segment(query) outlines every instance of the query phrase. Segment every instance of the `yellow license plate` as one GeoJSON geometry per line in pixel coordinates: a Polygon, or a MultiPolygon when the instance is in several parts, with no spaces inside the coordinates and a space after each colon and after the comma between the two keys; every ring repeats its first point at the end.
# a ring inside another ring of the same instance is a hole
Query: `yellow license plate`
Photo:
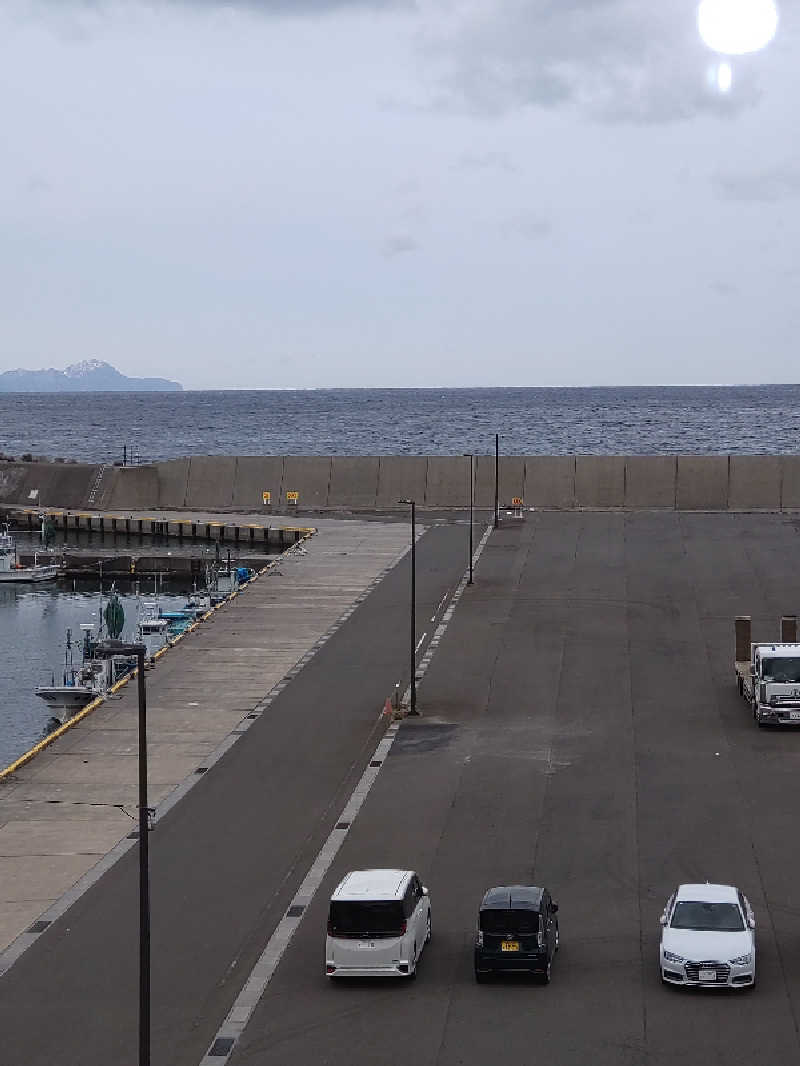
{"type": "Polygon", "coordinates": [[[504,941],[502,943],[501,950],[504,952],[514,952],[519,951],[519,942],[513,941],[504,941]]]}

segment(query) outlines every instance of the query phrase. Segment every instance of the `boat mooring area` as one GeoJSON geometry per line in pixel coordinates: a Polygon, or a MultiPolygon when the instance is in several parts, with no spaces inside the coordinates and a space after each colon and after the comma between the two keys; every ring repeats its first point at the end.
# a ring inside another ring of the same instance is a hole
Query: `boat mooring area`
{"type": "MultiPolygon", "coordinates": [[[[187,777],[200,772],[205,761],[237,729],[247,727],[274,686],[290,677],[314,646],[408,546],[408,525],[325,520],[324,536],[308,538],[295,544],[233,598],[225,602],[158,659],[147,674],[150,798],[156,806],[187,777]]],[[[0,781],[0,952],[134,829],[137,815],[137,690],[134,678],[27,763],[0,781]]]]}

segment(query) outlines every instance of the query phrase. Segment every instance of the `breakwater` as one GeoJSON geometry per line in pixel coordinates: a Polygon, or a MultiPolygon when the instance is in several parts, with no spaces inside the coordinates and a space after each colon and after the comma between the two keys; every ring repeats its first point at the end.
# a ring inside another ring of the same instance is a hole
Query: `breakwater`
{"type": "MultiPolygon", "coordinates": [[[[115,517],[124,523],[127,512],[144,509],[258,513],[264,516],[323,511],[382,512],[400,509],[399,499],[414,498],[419,506],[436,509],[463,508],[469,499],[469,458],[457,456],[199,456],[131,467],[39,462],[0,462],[0,506],[122,512],[115,517]]],[[[500,456],[499,504],[509,506],[515,497],[538,509],[654,509],[700,511],[767,511],[800,510],[800,455],[728,455],[609,456],[603,455],[500,456]]],[[[493,455],[475,456],[474,504],[481,509],[494,506],[495,460],[493,455]]]]}

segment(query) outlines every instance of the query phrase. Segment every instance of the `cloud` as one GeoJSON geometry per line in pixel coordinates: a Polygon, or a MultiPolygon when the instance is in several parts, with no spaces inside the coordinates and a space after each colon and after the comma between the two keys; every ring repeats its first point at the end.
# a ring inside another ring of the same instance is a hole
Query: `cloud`
{"type": "Polygon", "coordinates": [[[501,228],[505,234],[518,236],[530,241],[538,241],[550,235],[552,231],[552,223],[540,217],[531,215],[529,216],[517,216],[507,219],[502,223],[501,228]]]}
{"type": "Polygon", "coordinates": [[[718,174],[714,180],[714,186],[718,195],[725,200],[748,203],[775,203],[800,196],[800,161],[788,161],[782,164],[762,170],[745,173],[718,174]]]}
{"type": "Polygon", "coordinates": [[[740,291],[739,287],[735,284],[729,282],[717,280],[711,283],[709,287],[716,294],[723,297],[738,295],[740,291]]]}
{"type": "Polygon", "coordinates": [[[519,168],[508,153],[495,151],[487,151],[483,152],[465,152],[452,165],[452,169],[464,173],[501,172],[508,173],[519,173],[519,168]]]}
{"type": "Polygon", "coordinates": [[[412,236],[408,234],[398,234],[387,237],[383,243],[382,248],[383,254],[388,258],[393,258],[397,256],[417,250],[419,246],[418,241],[412,236]]]}
{"type": "Polygon", "coordinates": [[[438,21],[436,33],[428,33],[427,48],[438,55],[444,65],[434,106],[491,117],[526,107],[553,109],[571,105],[599,122],[660,123],[683,121],[701,112],[731,117],[754,105],[760,97],[756,81],[757,60],[743,56],[735,62],[733,89],[725,95],[714,89],[713,58],[699,40],[695,25],[695,5],[685,0],[665,0],[655,5],[635,0],[451,0],[451,19],[438,21]]]}

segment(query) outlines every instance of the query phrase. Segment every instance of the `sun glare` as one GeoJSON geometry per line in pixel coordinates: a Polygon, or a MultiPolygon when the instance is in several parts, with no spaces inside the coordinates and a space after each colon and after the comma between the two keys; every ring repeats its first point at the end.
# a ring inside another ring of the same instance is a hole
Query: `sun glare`
{"type": "Polygon", "coordinates": [[[717,88],[722,93],[726,93],[731,90],[733,78],[732,73],[732,69],[729,63],[724,61],[719,64],[717,71],[717,88]]]}
{"type": "MultiPolygon", "coordinates": [[[[756,51],[765,47],[775,36],[778,23],[778,12],[774,0],[701,0],[696,18],[701,39],[713,50],[724,55],[738,55],[756,51]]],[[[720,83],[720,89],[725,90],[720,83]]]]}

